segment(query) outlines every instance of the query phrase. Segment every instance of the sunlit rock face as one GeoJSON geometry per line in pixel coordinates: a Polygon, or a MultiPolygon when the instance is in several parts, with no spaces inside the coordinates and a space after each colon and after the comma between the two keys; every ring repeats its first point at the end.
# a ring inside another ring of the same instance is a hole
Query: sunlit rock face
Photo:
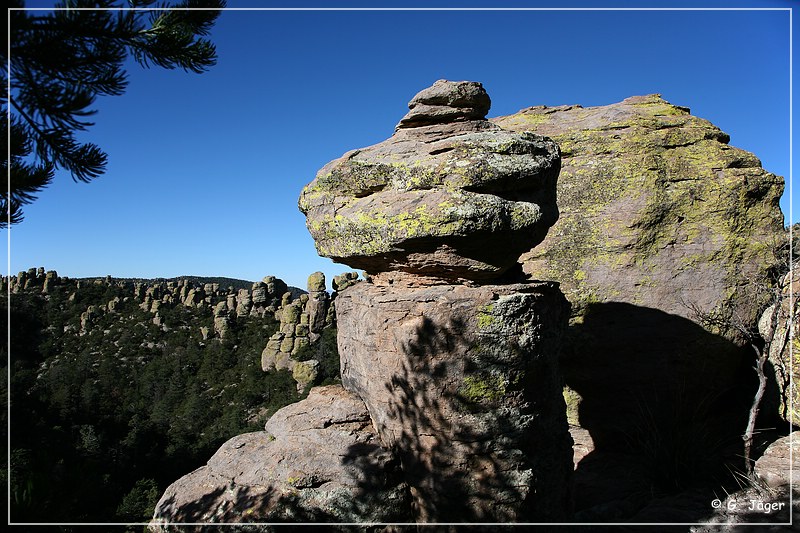
{"type": "Polygon", "coordinates": [[[737,289],[751,280],[763,280],[782,258],[775,250],[786,242],[779,200],[784,189],[784,179],[765,170],[756,155],[729,144],[730,137],[711,122],[691,114],[688,108],[669,103],[657,94],[631,97],[610,105],[591,107],[576,105],[530,107],[512,115],[494,118],[490,122],[507,130],[545,135],[559,143],[561,151],[561,171],[557,183],[560,218],[543,242],[522,257],[525,271],[537,278],[557,280],[578,313],[589,304],[606,301],[624,302],[694,319],[694,307],[706,312],[724,308],[754,324],[762,308],[760,303],[737,289]]]}
{"type": "Polygon", "coordinates": [[[491,102],[480,83],[439,81],[410,100],[410,112],[401,120],[393,136],[377,145],[352,151],[324,166],[302,193],[298,205],[307,218],[307,226],[315,240],[319,254],[371,274],[386,271],[401,271],[447,279],[486,280],[496,278],[516,264],[519,255],[541,241],[558,217],[555,192],[560,163],[559,151],[555,142],[535,134],[506,132],[484,118],[491,102]]]}
{"type": "MultiPolygon", "coordinates": [[[[382,522],[554,522],[567,520],[572,453],[558,366],[558,349],[570,308],[555,283],[527,281],[517,259],[542,239],[558,217],[555,193],[560,161],[557,144],[539,135],[507,132],[484,119],[491,101],[480,83],[440,81],[415,96],[392,137],[383,143],[349,153],[325,166],[302,192],[299,203],[320,254],[368,272],[367,281],[350,274],[334,278],[342,387],[313,388],[307,399],[277,412],[262,432],[239,436],[225,444],[206,465],[168,487],[157,508],[152,528],[164,532],[168,521],[209,521],[382,522]]],[[[269,340],[262,363],[272,369],[290,358],[298,334],[328,320],[319,305],[327,298],[321,277],[311,276],[304,315],[300,306],[282,308],[281,331],[269,340]]]]}

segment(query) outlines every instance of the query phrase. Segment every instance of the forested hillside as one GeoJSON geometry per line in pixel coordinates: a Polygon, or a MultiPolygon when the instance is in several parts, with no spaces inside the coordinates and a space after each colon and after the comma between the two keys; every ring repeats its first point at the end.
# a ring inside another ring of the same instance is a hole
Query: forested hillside
{"type": "Polygon", "coordinates": [[[0,297],[4,314],[10,305],[11,345],[11,382],[11,493],[12,521],[83,522],[146,521],[159,495],[172,480],[203,464],[224,441],[243,432],[260,429],[273,411],[300,398],[292,374],[285,370],[262,371],[260,360],[266,341],[279,327],[269,301],[248,313],[227,312],[223,330],[215,322],[214,304],[231,297],[236,289],[205,288],[183,281],[159,282],[163,297],[146,282],[114,280],[72,280],[41,273],[13,285],[9,302],[5,287],[0,297]]]}

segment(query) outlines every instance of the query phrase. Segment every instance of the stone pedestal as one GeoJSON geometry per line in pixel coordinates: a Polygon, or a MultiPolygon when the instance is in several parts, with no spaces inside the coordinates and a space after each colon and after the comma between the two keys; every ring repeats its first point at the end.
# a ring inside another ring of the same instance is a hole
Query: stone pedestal
{"type": "Polygon", "coordinates": [[[555,283],[536,283],[476,286],[456,285],[411,286],[395,283],[384,286],[361,282],[339,293],[336,306],[343,385],[363,399],[384,445],[398,453],[414,500],[416,520],[426,522],[461,522],[558,521],[566,516],[572,456],[557,360],[559,341],[568,316],[568,304],[555,283]]]}

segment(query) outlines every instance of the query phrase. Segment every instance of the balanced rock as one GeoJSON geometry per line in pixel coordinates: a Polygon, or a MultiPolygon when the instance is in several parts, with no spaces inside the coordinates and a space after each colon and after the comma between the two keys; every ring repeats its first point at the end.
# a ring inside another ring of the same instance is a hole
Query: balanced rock
{"type": "MultiPolygon", "coordinates": [[[[226,442],[204,466],[183,477],[168,487],[157,505],[151,527],[151,531],[206,531],[205,526],[189,529],[184,526],[172,526],[167,523],[316,522],[408,522],[410,505],[408,488],[399,474],[399,463],[390,451],[381,446],[362,401],[357,396],[333,385],[311,389],[308,398],[279,410],[267,423],[264,431],[240,435],[226,442]]],[[[247,531],[266,531],[263,527],[247,531]]]]}
{"type": "Polygon", "coordinates": [[[231,318],[229,308],[226,301],[220,301],[215,306],[213,310],[213,321],[215,333],[221,338],[225,338],[230,330],[231,318]]]}
{"type": "Polygon", "coordinates": [[[332,282],[332,286],[334,291],[342,291],[351,285],[357,282],[359,276],[357,272],[346,272],[339,275],[335,276],[332,282]]]}
{"type": "Polygon", "coordinates": [[[558,216],[554,193],[561,159],[557,145],[541,135],[509,133],[484,120],[490,101],[479,83],[439,81],[413,98],[393,137],[382,143],[349,153],[325,166],[302,192],[299,204],[320,254],[368,272],[367,281],[350,285],[350,277],[343,279],[335,303],[343,386],[363,399],[383,444],[397,453],[413,499],[413,517],[417,522],[456,522],[559,521],[566,517],[572,456],[558,369],[559,338],[566,322],[569,307],[555,284],[511,282],[522,273],[511,271],[522,253],[541,241],[558,216]],[[487,284],[508,273],[504,284],[487,284]]]}
{"type": "Polygon", "coordinates": [[[422,92],[410,103],[411,112],[403,119],[394,136],[379,144],[350,152],[323,167],[312,182],[303,189],[298,203],[320,255],[373,274],[386,271],[403,271],[435,278],[481,280],[496,278],[516,264],[519,255],[541,241],[558,217],[555,192],[560,163],[559,147],[552,141],[537,134],[506,132],[483,118],[489,106],[488,96],[478,82],[441,82],[422,92]]]}
{"type": "Polygon", "coordinates": [[[474,82],[455,82],[444,80],[437,80],[434,85],[419,92],[409,103],[409,113],[401,119],[397,129],[435,124],[471,120],[479,120],[484,119],[490,108],[491,104],[490,98],[480,83],[474,82]]]}
{"type": "Polygon", "coordinates": [[[310,344],[316,342],[320,337],[326,325],[326,321],[330,299],[329,295],[326,290],[326,282],[324,273],[320,272],[315,272],[310,275],[307,282],[308,296],[308,300],[305,305],[305,313],[308,317],[307,332],[310,344]]]}

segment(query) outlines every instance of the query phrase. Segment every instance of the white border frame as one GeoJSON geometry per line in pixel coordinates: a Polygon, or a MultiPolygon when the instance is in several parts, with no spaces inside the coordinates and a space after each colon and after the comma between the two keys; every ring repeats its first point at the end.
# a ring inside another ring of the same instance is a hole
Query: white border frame
{"type": "MultiPolygon", "coordinates": [[[[588,523],[574,522],[542,523],[492,522],[468,523],[464,522],[404,523],[366,522],[349,523],[219,522],[182,522],[86,523],[80,522],[50,523],[11,522],[11,478],[10,474],[11,462],[11,306],[8,305],[6,318],[8,327],[7,340],[8,357],[7,368],[7,387],[8,401],[7,408],[8,436],[7,463],[8,467],[7,486],[8,507],[7,514],[8,526],[149,526],[155,524],[163,526],[210,526],[214,527],[271,525],[276,526],[322,526],[326,525],[367,527],[376,526],[417,526],[421,525],[442,526],[682,526],[722,527],[727,524],[691,522],[666,522],[644,523],[616,522],[588,523]]],[[[305,7],[226,7],[221,11],[267,11],[282,12],[352,11],[361,12],[459,11],[470,12],[492,11],[503,12],[528,11],[560,11],[564,12],[601,11],[703,11],[780,11],[789,13],[789,221],[793,220],[792,194],[793,190],[793,68],[793,8],[767,7],[763,8],[749,7],[664,7],[658,8],[614,7],[566,7],[562,8],[548,7],[473,7],[469,8],[445,7],[416,8],[408,7],[321,7],[317,8],[305,7]]],[[[53,11],[62,10],[85,11],[168,11],[175,8],[152,7],[142,8],[7,8],[7,93],[11,98],[11,11],[53,11]]],[[[789,522],[742,523],[735,526],[793,526],[793,461],[794,441],[790,438],[790,459],[789,522]]],[[[11,228],[9,211],[7,242],[7,278],[11,276],[11,228]]],[[[794,295],[791,289],[793,280],[791,264],[789,274],[789,309],[793,309],[794,295]]],[[[11,113],[9,104],[6,118],[8,126],[7,155],[11,152],[10,127],[11,113]]],[[[7,192],[10,199],[11,175],[9,163],[7,167],[7,192]]],[[[789,258],[791,263],[792,251],[792,223],[789,227],[789,258]]],[[[793,343],[789,340],[790,366],[794,361],[793,343]]],[[[794,329],[790,321],[790,339],[794,340],[794,329]]],[[[7,297],[10,304],[11,294],[10,283],[7,287],[7,297]]],[[[793,376],[790,371],[790,390],[794,390],[793,376]]],[[[193,10],[212,10],[201,8],[189,8],[193,10]]],[[[794,409],[792,394],[790,409],[794,409]]]]}

